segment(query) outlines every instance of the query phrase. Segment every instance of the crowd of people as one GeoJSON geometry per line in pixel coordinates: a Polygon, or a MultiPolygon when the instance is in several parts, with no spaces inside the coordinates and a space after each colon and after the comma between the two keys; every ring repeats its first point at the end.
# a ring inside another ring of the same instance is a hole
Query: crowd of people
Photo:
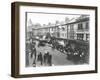
{"type": "Polygon", "coordinates": [[[52,43],[52,48],[55,49],[56,49],[62,53],[66,54],[68,60],[70,60],[76,63],[76,62],[80,62],[81,60],[81,63],[88,63],[89,57],[89,45],[87,44],[86,46],[85,43],[80,42],[79,44],[78,42],[76,43],[75,41],[71,42],[70,41],[64,46],[60,44],[59,44],[57,40],[53,40],[52,43]],[[81,44],[80,45],[80,43],[81,43],[81,44]]]}

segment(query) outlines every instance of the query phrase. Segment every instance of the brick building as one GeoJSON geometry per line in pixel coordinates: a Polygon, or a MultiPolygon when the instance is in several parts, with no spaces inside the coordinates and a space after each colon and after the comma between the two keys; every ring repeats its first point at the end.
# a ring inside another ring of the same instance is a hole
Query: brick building
{"type": "Polygon", "coordinates": [[[50,33],[50,35],[55,37],[58,38],[67,39],[71,40],[69,39],[73,40],[73,39],[77,40],[81,40],[88,41],[89,39],[89,34],[90,36],[89,31],[89,17],[87,16],[81,16],[78,18],[74,18],[70,21],[66,23],[60,24],[53,24],[45,25],[38,27],[37,28],[34,24],[32,28],[32,33],[34,36],[41,35],[47,35],[45,34],[50,33]]]}

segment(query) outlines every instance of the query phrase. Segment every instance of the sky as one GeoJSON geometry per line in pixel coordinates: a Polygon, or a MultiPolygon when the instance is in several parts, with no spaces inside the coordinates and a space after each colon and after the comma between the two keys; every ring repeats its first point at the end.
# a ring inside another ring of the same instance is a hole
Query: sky
{"type": "Polygon", "coordinates": [[[50,14],[46,13],[27,13],[27,20],[28,24],[30,20],[31,20],[33,24],[40,23],[41,25],[46,24],[48,24],[50,22],[51,23],[55,23],[57,21],[62,22],[60,21],[65,21],[65,18],[68,17],[70,19],[75,18],[81,16],[79,15],[64,14],[52,14],[48,13],[50,14]]]}

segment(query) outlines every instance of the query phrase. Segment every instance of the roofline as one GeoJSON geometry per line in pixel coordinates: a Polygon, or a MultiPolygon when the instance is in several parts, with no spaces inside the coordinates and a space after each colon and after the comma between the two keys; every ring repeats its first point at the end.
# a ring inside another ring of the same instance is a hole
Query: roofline
{"type": "Polygon", "coordinates": [[[86,20],[81,19],[80,21],[76,21],[69,23],[57,25],[56,26],[44,27],[35,29],[35,30],[40,29],[48,28],[52,28],[60,26],[68,25],[73,24],[80,22],[82,22],[89,21],[89,17],[84,19],[88,19],[86,20]]]}

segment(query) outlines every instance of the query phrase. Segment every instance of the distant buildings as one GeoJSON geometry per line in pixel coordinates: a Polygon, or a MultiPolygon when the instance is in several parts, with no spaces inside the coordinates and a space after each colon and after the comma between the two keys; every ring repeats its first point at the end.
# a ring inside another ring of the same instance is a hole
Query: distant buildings
{"type": "Polygon", "coordinates": [[[32,25],[32,29],[31,36],[32,36],[46,35],[48,33],[52,36],[53,36],[57,38],[66,39],[73,40],[74,39],[88,41],[89,39],[90,34],[89,33],[89,17],[87,16],[80,16],[80,17],[76,19],[74,18],[66,23],[65,23],[60,24],[62,23],[58,24],[60,23],[53,24],[49,23],[48,25],[43,24],[45,25],[38,27],[35,26],[37,25],[32,25]]]}

